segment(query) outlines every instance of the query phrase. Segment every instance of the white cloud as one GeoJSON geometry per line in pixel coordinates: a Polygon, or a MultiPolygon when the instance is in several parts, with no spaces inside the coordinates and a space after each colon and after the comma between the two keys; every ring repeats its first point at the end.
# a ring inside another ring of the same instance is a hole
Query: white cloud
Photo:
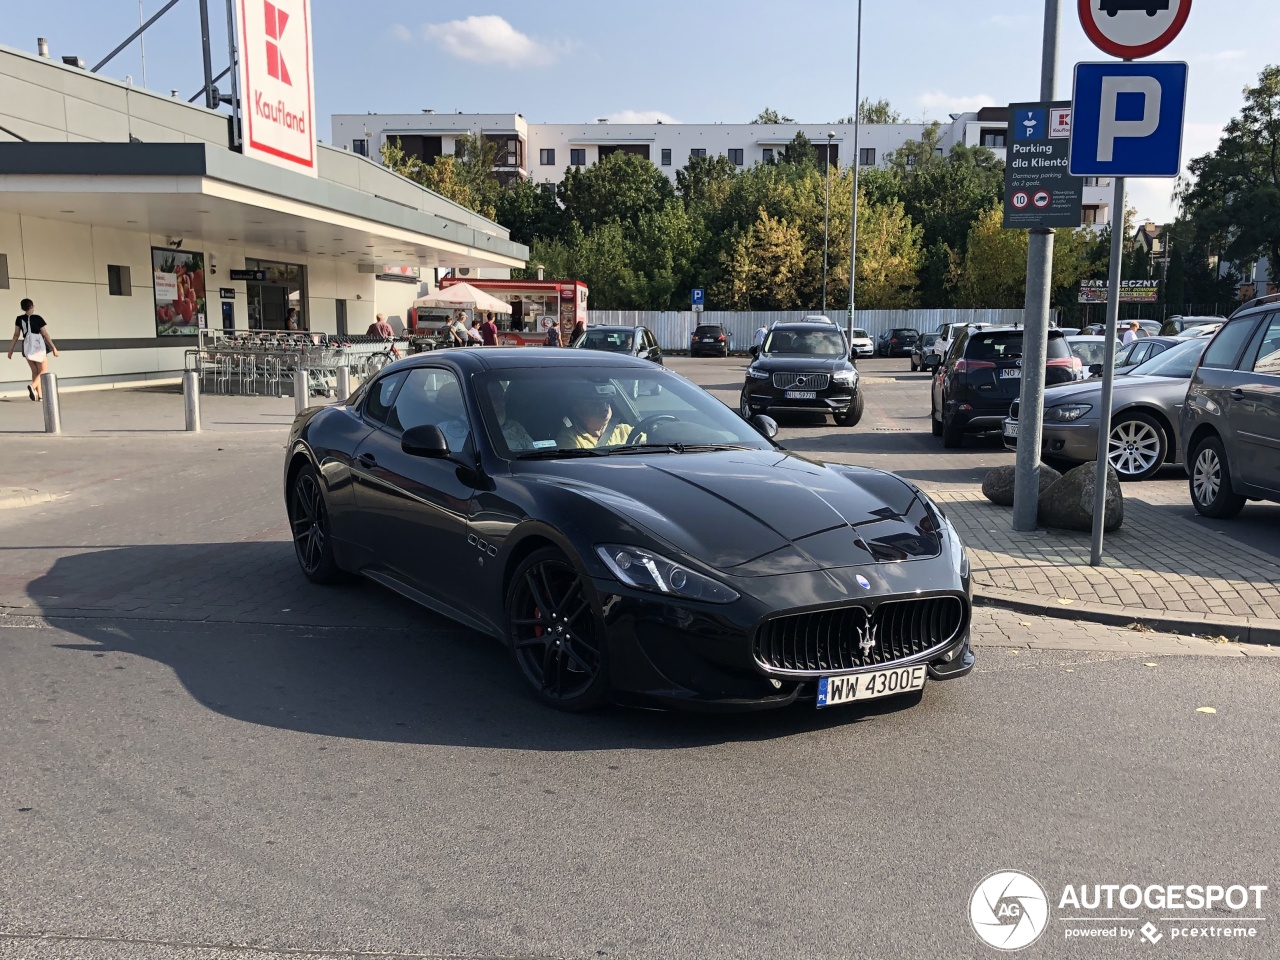
{"type": "Polygon", "coordinates": [[[1225,63],[1240,60],[1244,58],[1248,55],[1247,51],[1236,49],[1227,49],[1224,50],[1193,55],[1193,59],[1199,62],[1212,63],[1225,63]]]}
{"type": "Polygon", "coordinates": [[[945,114],[975,111],[982,107],[999,105],[996,100],[987,94],[969,95],[955,95],[937,91],[930,91],[920,95],[918,102],[925,112],[931,114],[936,113],[945,114]]]}
{"type": "Polygon", "coordinates": [[[611,123],[626,124],[652,124],[656,123],[675,124],[681,122],[668,114],[657,110],[620,110],[606,116],[611,123]]]}
{"type": "Polygon", "coordinates": [[[404,42],[410,42],[413,38],[413,33],[408,27],[402,24],[394,24],[391,28],[392,35],[398,40],[404,42]]]}
{"type": "Polygon", "coordinates": [[[423,36],[456,58],[482,64],[499,63],[511,68],[532,66],[539,67],[552,65],[568,49],[568,45],[545,43],[520,32],[503,18],[495,15],[482,15],[436,24],[426,24],[422,29],[423,36]]]}
{"type": "Polygon", "coordinates": [[[1042,18],[1027,14],[1015,15],[996,14],[989,17],[987,22],[993,26],[1009,28],[1017,28],[1026,27],[1042,21],[1042,18]]]}

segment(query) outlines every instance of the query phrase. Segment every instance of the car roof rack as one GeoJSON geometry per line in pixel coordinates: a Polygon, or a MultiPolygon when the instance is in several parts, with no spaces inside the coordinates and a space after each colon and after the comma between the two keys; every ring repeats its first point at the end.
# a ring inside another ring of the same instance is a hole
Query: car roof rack
{"type": "Polygon", "coordinates": [[[1236,309],[1228,318],[1229,319],[1242,312],[1257,306],[1280,301],[1280,293],[1276,293],[1254,298],[1248,301],[1236,309]]]}

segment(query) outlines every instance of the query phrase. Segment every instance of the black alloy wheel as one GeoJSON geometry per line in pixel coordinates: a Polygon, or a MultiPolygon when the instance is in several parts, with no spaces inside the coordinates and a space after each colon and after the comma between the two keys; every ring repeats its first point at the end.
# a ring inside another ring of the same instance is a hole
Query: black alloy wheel
{"type": "Polygon", "coordinates": [[[1211,435],[1200,441],[1188,459],[1190,494],[1195,510],[1204,516],[1217,519],[1227,519],[1239,515],[1246,502],[1246,497],[1232,491],[1230,468],[1223,444],[1217,436],[1211,435]]]}
{"type": "Polygon", "coordinates": [[[920,366],[916,362],[914,358],[914,354],[911,355],[910,368],[911,372],[918,372],[920,366]]]}
{"type": "Polygon", "coordinates": [[[946,418],[944,413],[941,418],[941,424],[940,433],[942,437],[944,448],[952,449],[959,448],[963,445],[964,430],[954,424],[954,421],[946,418]]]}
{"type": "Polygon", "coordinates": [[[509,644],[519,669],[542,702],[568,712],[591,710],[604,702],[609,691],[605,674],[605,647],[604,630],[594,589],[560,550],[549,546],[534,552],[517,567],[508,590],[506,609],[509,644]]]}
{"type": "Polygon", "coordinates": [[[342,573],[333,556],[328,512],[317,473],[312,465],[307,464],[296,474],[289,501],[289,515],[296,556],[303,573],[310,581],[320,584],[333,583],[341,579],[342,573]]]}
{"type": "Polygon", "coordinates": [[[931,432],[934,437],[940,437],[942,434],[942,425],[937,415],[936,409],[933,402],[932,391],[931,392],[931,409],[930,414],[931,428],[931,432]]]}
{"type": "Polygon", "coordinates": [[[745,387],[740,397],[739,415],[745,421],[750,422],[755,413],[749,402],[745,387]]]}
{"type": "Polygon", "coordinates": [[[855,393],[849,408],[846,412],[833,414],[834,423],[838,426],[845,427],[855,426],[861,420],[864,410],[864,400],[860,391],[855,393]]]}

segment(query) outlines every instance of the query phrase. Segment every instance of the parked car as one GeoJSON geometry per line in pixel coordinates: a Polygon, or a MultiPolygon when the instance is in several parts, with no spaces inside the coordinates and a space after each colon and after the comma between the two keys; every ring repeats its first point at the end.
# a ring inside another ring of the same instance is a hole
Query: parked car
{"type": "Polygon", "coordinates": [[[1213,324],[1220,325],[1227,319],[1223,316],[1211,315],[1173,315],[1165,319],[1161,327],[1161,334],[1167,336],[1175,336],[1192,327],[1213,324]]]}
{"type": "Polygon", "coordinates": [[[1199,337],[1213,335],[1222,325],[1221,321],[1214,323],[1208,323],[1195,326],[1186,327],[1176,336],[1180,339],[1199,337]]]}
{"type": "Polygon", "coordinates": [[[936,368],[941,359],[935,348],[940,334],[934,333],[928,333],[920,336],[911,353],[911,371],[926,370],[931,371],[936,368]]]}
{"type": "MultiPolygon", "coordinates": [[[[1116,358],[1116,372],[1126,372],[1154,357],[1180,342],[1179,338],[1164,336],[1155,336],[1151,337],[1140,337],[1129,344],[1118,347],[1116,358]]],[[[1099,375],[1103,372],[1100,365],[1096,370],[1090,370],[1091,375],[1099,375]]]]}
{"type": "MultiPolygon", "coordinates": [[[[1178,417],[1194,367],[1208,341],[1202,339],[1183,341],[1114,380],[1108,451],[1109,461],[1121,481],[1141,481],[1153,475],[1165,462],[1178,462],[1178,417]]],[[[1096,460],[1102,385],[1096,380],[1084,384],[1047,389],[1041,450],[1045,458],[1075,463],[1096,460]]],[[[1003,428],[1005,447],[1015,449],[1019,441],[1018,402],[1013,402],[1003,428]]]]}
{"type": "MultiPolygon", "coordinates": [[[[1067,335],[1067,341],[1073,353],[1080,359],[1083,366],[1081,373],[1082,378],[1094,373],[1100,373],[1103,367],[1105,359],[1106,340],[1105,336],[1067,335]]],[[[1117,343],[1117,357],[1121,348],[1117,343]]]]}
{"type": "Polygon", "coordinates": [[[878,346],[878,352],[881,357],[906,357],[910,355],[911,351],[920,335],[918,331],[912,328],[893,328],[881,334],[878,346]]]}
{"type": "Polygon", "coordinates": [[[694,330],[691,336],[690,347],[690,357],[707,356],[728,357],[732,347],[731,336],[727,328],[720,324],[699,324],[694,330]]]}
{"type": "Polygon", "coordinates": [[[597,350],[633,356],[660,364],[664,363],[662,353],[655,338],[649,330],[642,326],[596,326],[587,329],[571,346],[578,349],[597,350]]]}
{"type": "Polygon", "coordinates": [[[811,323],[825,323],[834,326],[834,321],[824,315],[807,315],[802,318],[800,322],[811,323]]]}
{"type": "Polygon", "coordinates": [[[858,357],[869,357],[873,356],[875,349],[871,338],[867,330],[860,328],[853,328],[851,332],[850,346],[852,355],[858,357]]]}
{"type": "Polygon", "coordinates": [[[1280,312],[1276,298],[1263,298],[1263,302],[1246,307],[1227,321],[1210,342],[1191,378],[1179,425],[1186,442],[1190,497],[1196,510],[1207,517],[1225,518],[1237,515],[1249,498],[1280,502],[1280,312]]]}
{"type": "MultiPolygon", "coordinates": [[[[386,368],[342,403],[309,408],[293,420],[282,466],[284,500],[301,575],[322,585],[361,575],[504,646],[533,699],[566,712],[588,710],[610,700],[657,707],[712,710],[784,708],[801,701],[814,708],[914,691],[970,672],[971,578],[966,552],[951,522],[917,487],[893,475],[862,466],[828,465],[790,455],[769,440],[777,427],[765,416],[746,424],[708,393],[674,373],[616,352],[502,348],[446,351],[408,357],[386,368]]],[[[463,683],[452,639],[424,657],[423,683],[463,683]]]]}
{"type": "Polygon", "coordinates": [[[988,325],[982,324],[954,323],[943,323],[938,328],[939,338],[935,345],[935,349],[941,360],[945,359],[955,338],[966,329],[980,330],[988,325]]]}
{"type": "MultiPolygon", "coordinates": [[[[1161,335],[1161,323],[1151,320],[1138,320],[1139,327],[1138,336],[1143,337],[1161,335]]],[[[1105,331],[1105,323],[1093,323],[1082,328],[1080,332],[1085,335],[1103,335],[1105,331]]],[[[1131,321],[1123,318],[1119,323],[1119,334],[1122,336],[1131,321]]]]}
{"type": "Polygon", "coordinates": [[[864,404],[857,370],[850,359],[850,350],[841,331],[831,325],[807,322],[789,322],[774,325],[760,348],[752,347],[753,361],[747,370],[739,407],[742,418],[750,422],[756,415],[778,409],[819,412],[831,415],[837,426],[854,426],[861,420],[864,404]]]}
{"type": "MultiPolygon", "coordinates": [[[[963,331],[941,364],[931,388],[931,424],[933,435],[942,437],[944,448],[960,447],[964,434],[999,430],[1008,413],[1010,403],[1019,397],[1022,374],[1023,328],[988,327],[982,330],[963,331]]],[[[1083,364],[1072,352],[1061,331],[1050,329],[1048,335],[1045,381],[1048,386],[1077,380],[1083,364]]]]}

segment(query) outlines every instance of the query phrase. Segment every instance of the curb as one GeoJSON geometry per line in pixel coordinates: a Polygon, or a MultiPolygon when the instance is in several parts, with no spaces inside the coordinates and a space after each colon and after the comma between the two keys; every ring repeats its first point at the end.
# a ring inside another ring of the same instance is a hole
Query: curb
{"type": "Polygon", "coordinates": [[[1078,602],[1065,605],[1045,600],[1039,595],[974,588],[974,603],[1062,619],[1078,620],[1122,627],[1137,622],[1161,632],[1215,636],[1225,635],[1244,643],[1274,646],[1280,646],[1280,620],[1270,618],[1214,615],[1191,612],[1156,611],[1078,602]]]}
{"type": "Polygon", "coordinates": [[[59,499],[55,495],[44,493],[34,489],[8,488],[0,488],[0,509],[19,507],[40,503],[50,502],[59,499]]]}

